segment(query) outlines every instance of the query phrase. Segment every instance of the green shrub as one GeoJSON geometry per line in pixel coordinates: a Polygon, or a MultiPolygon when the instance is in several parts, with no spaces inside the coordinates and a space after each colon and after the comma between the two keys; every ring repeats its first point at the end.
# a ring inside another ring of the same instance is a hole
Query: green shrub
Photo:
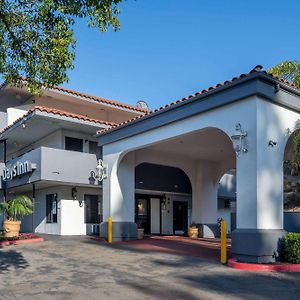
{"type": "Polygon", "coordinates": [[[288,262],[296,264],[300,263],[300,233],[288,233],[285,237],[283,241],[283,248],[284,260],[288,262]]]}

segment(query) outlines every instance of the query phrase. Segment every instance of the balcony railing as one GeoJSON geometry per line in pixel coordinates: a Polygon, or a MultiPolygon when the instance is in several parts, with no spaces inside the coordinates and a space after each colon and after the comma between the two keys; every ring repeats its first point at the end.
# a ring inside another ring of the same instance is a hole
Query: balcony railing
{"type": "Polygon", "coordinates": [[[6,163],[6,180],[2,180],[2,188],[4,184],[8,188],[35,182],[40,181],[51,181],[85,185],[94,185],[99,183],[94,180],[92,175],[97,165],[97,159],[95,154],[84,153],[80,152],[70,151],[45,147],[40,147],[25,154],[6,163]]]}

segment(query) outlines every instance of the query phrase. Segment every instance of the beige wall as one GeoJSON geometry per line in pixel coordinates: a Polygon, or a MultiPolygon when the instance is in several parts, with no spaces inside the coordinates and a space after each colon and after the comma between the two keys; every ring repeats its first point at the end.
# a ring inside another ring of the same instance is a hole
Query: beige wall
{"type": "Polygon", "coordinates": [[[132,112],[128,112],[116,107],[117,108],[107,107],[99,103],[95,103],[86,101],[79,99],[70,98],[63,97],[59,98],[49,98],[43,97],[35,100],[35,104],[39,106],[44,106],[58,109],[77,114],[85,115],[91,118],[118,123],[125,121],[134,117],[139,114],[132,112]]]}

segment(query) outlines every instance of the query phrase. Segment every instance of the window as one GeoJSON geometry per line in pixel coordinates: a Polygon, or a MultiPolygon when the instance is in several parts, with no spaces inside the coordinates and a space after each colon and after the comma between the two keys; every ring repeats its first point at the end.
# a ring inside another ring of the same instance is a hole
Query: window
{"type": "Polygon", "coordinates": [[[84,195],[85,209],[85,223],[90,224],[88,223],[94,224],[98,224],[102,222],[102,212],[101,201],[99,201],[99,199],[98,195],[84,195]]]}
{"type": "Polygon", "coordinates": [[[83,140],[81,139],[70,137],[65,137],[65,149],[68,150],[80,152],[83,152],[83,140]]]}
{"type": "Polygon", "coordinates": [[[5,141],[0,141],[0,163],[5,163],[5,146],[6,148],[5,144],[5,141]]]}
{"type": "Polygon", "coordinates": [[[98,159],[102,158],[102,147],[98,146],[97,142],[91,141],[89,141],[89,153],[94,154],[97,156],[97,160],[98,159]]]}
{"type": "Polygon", "coordinates": [[[57,194],[48,194],[50,195],[46,195],[46,215],[47,223],[57,223],[57,194]]]}

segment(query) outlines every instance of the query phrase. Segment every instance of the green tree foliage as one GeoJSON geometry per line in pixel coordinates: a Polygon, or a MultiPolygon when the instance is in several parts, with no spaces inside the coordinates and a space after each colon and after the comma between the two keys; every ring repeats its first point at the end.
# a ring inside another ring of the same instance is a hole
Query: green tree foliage
{"type": "Polygon", "coordinates": [[[284,61],[273,67],[268,70],[270,73],[277,77],[279,77],[289,81],[293,83],[299,88],[300,88],[300,62],[295,60],[293,61],[284,61]]]}
{"type": "Polygon", "coordinates": [[[0,213],[5,213],[9,221],[17,221],[18,216],[25,216],[30,214],[33,212],[32,209],[33,204],[30,198],[24,195],[20,195],[9,201],[0,203],[0,213]]]}
{"type": "Polygon", "coordinates": [[[297,131],[293,138],[293,154],[292,161],[295,167],[296,166],[298,169],[300,166],[300,132],[298,131],[297,131]]]}
{"type": "Polygon", "coordinates": [[[2,73],[4,80],[18,86],[22,84],[21,77],[26,77],[28,81],[27,84],[29,90],[34,93],[39,93],[41,86],[47,87],[60,84],[68,80],[67,70],[73,68],[73,63],[75,56],[75,47],[76,43],[73,32],[75,21],[80,18],[86,18],[88,27],[96,27],[103,31],[107,31],[110,26],[115,30],[119,30],[120,24],[117,18],[119,11],[119,3],[123,0],[11,0],[0,0],[0,73],[2,73]]]}

